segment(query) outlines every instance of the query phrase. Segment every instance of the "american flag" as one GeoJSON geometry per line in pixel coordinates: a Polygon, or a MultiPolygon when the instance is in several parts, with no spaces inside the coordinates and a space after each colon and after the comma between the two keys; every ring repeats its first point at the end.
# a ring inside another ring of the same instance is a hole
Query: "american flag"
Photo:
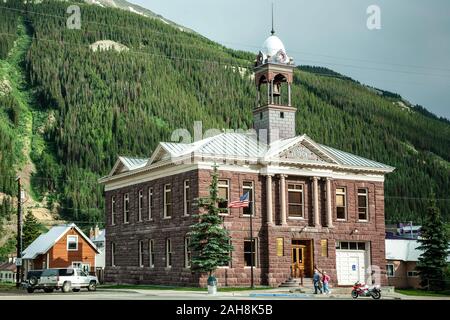
{"type": "Polygon", "coordinates": [[[240,197],[239,201],[234,201],[229,203],[228,208],[240,208],[249,207],[249,192],[247,192],[247,193],[240,197]]]}

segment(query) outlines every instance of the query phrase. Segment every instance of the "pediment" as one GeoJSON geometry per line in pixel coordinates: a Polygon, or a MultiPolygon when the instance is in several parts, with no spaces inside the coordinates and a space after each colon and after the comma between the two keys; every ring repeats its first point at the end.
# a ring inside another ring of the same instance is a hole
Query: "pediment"
{"type": "Polygon", "coordinates": [[[280,153],[279,156],[280,158],[285,159],[301,161],[308,161],[325,162],[329,162],[324,159],[319,155],[310,149],[309,147],[302,143],[295,145],[280,153]]]}

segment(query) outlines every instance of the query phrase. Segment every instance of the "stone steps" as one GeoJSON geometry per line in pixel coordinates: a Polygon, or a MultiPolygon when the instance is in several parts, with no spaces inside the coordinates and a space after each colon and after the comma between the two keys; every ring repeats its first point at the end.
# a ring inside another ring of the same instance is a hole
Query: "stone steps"
{"type": "Polygon", "coordinates": [[[301,279],[299,278],[290,278],[281,284],[279,287],[286,288],[297,288],[301,287],[306,288],[313,288],[313,286],[311,278],[304,278],[303,281],[303,285],[301,285],[301,279]]]}

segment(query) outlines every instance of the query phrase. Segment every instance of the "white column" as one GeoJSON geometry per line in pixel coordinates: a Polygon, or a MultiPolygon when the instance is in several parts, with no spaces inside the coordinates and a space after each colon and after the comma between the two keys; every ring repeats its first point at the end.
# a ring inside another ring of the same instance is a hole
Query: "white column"
{"type": "Polygon", "coordinates": [[[272,200],[272,175],[267,175],[266,178],[266,190],[267,212],[267,224],[272,225],[273,223],[273,210],[272,205],[273,207],[272,200]]]}
{"type": "Polygon", "coordinates": [[[274,104],[274,80],[271,80],[271,96],[270,94],[271,98],[271,104],[274,104]]]}
{"type": "Polygon", "coordinates": [[[331,178],[326,178],[326,185],[327,209],[327,226],[328,228],[332,228],[333,227],[332,210],[332,202],[331,183],[331,178]]]}
{"type": "Polygon", "coordinates": [[[315,227],[319,227],[320,223],[319,206],[318,191],[318,179],[317,177],[313,177],[313,198],[314,218],[314,225],[315,227]]]}
{"type": "Polygon", "coordinates": [[[292,84],[288,83],[288,106],[291,106],[292,102],[291,104],[291,85],[292,84]]]}
{"type": "Polygon", "coordinates": [[[287,225],[286,205],[286,184],[285,180],[286,176],[284,175],[280,175],[280,189],[281,209],[281,219],[282,225],[287,225]]]}

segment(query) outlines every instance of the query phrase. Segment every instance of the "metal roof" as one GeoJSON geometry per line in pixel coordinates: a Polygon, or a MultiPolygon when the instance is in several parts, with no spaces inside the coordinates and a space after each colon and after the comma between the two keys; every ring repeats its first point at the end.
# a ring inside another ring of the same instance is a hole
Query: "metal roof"
{"type": "Polygon", "coordinates": [[[378,168],[383,169],[394,169],[393,167],[371,160],[362,157],[346,152],[324,145],[320,145],[321,149],[322,148],[338,160],[339,163],[346,165],[360,167],[378,168]]]}
{"type": "Polygon", "coordinates": [[[147,164],[148,160],[149,159],[139,158],[123,157],[119,157],[124,165],[126,166],[128,170],[135,170],[145,166],[147,164]]]}
{"type": "MultiPolygon", "coordinates": [[[[399,239],[385,239],[385,258],[388,260],[398,260],[408,262],[415,262],[419,261],[419,258],[423,251],[418,249],[420,245],[417,240],[399,239]]],[[[447,262],[450,262],[450,254],[447,258],[447,262]]]]}
{"type": "Polygon", "coordinates": [[[67,225],[61,225],[52,227],[47,233],[41,235],[35,240],[23,251],[22,256],[23,259],[35,259],[39,255],[44,254],[66,233],[72,228],[75,228],[82,237],[97,251],[98,251],[94,243],[74,224],[67,225]]]}
{"type": "MultiPolygon", "coordinates": [[[[328,163],[334,166],[353,167],[356,169],[379,170],[387,172],[394,171],[393,167],[346,152],[330,147],[316,143],[306,135],[298,136],[291,138],[278,140],[268,145],[258,141],[255,134],[228,132],[224,132],[190,144],[184,143],[161,142],[150,159],[120,157],[115,167],[110,173],[110,177],[116,174],[117,169],[121,162],[129,171],[140,169],[162,160],[187,156],[192,155],[196,156],[215,157],[246,159],[253,161],[268,161],[277,160],[277,157],[287,151],[291,148],[301,144],[315,154],[321,159],[320,164],[328,163]]],[[[320,161],[305,159],[287,158],[289,159],[283,159],[283,163],[288,163],[291,159],[293,164],[303,163],[306,165],[310,165],[320,161]]]]}

